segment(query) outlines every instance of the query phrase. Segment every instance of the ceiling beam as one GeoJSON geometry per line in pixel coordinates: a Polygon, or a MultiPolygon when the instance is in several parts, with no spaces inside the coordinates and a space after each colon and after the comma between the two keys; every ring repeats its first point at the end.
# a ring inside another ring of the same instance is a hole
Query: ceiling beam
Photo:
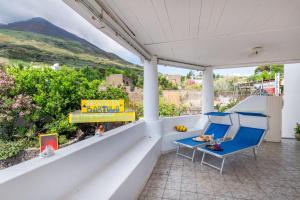
{"type": "Polygon", "coordinates": [[[210,67],[208,66],[203,66],[195,64],[188,63],[177,61],[171,60],[160,58],[158,58],[158,64],[164,65],[167,66],[180,67],[188,69],[204,71],[206,67],[210,67]]]}
{"type": "Polygon", "coordinates": [[[139,43],[135,38],[135,35],[122,21],[118,20],[118,17],[112,13],[110,11],[101,0],[63,0],[64,2],[78,13],[94,26],[99,29],[108,36],[122,45],[130,51],[135,54],[145,59],[150,60],[151,54],[146,50],[139,43]]]}
{"type": "Polygon", "coordinates": [[[243,62],[234,64],[230,64],[218,65],[213,66],[215,70],[216,69],[220,69],[233,68],[250,67],[255,67],[260,65],[271,64],[285,64],[300,63],[300,59],[281,59],[279,60],[272,60],[266,61],[268,60],[257,62],[243,62]]]}

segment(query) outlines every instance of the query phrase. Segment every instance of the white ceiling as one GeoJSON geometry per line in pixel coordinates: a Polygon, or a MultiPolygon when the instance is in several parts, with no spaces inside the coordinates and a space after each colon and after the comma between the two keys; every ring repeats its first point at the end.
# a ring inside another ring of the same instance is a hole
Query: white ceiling
{"type": "Polygon", "coordinates": [[[225,67],[238,66],[244,66],[262,63],[273,63],[277,62],[281,63],[300,62],[300,0],[85,0],[91,2],[97,1],[104,5],[134,33],[135,39],[149,54],[158,56],[163,59],[205,66],[225,67]],[[257,55],[249,57],[252,49],[257,46],[263,47],[263,51],[257,55]]]}

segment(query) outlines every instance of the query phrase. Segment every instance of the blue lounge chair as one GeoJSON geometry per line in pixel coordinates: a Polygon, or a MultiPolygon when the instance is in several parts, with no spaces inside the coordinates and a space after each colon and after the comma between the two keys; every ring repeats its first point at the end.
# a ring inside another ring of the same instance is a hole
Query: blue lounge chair
{"type": "MultiPolygon", "coordinates": [[[[231,121],[230,113],[216,112],[209,112],[204,114],[204,115],[208,116],[208,125],[203,134],[206,135],[214,135],[214,139],[221,139],[223,140],[228,132],[228,131],[232,124],[232,119],[231,121]],[[226,124],[212,123],[211,116],[223,117],[228,116],[230,123],[231,124],[226,124]]],[[[202,142],[193,140],[196,136],[192,137],[177,140],[173,142],[178,145],[177,150],[177,155],[178,155],[191,159],[194,161],[195,152],[197,147],[207,144],[209,142],[202,142]],[[189,156],[185,154],[180,152],[180,148],[181,146],[186,147],[190,149],[192,149],[192,156],[189,156]]]]}
{"type": "Polygon", "coordinates": [[[199,150],[203,152],[202,160],[201,161],[201,165],[205,164],[214,168],[220,170],[220,174],[222,174],[225,158],[236,153],[247,150],[252,149],[254,154],[254,158],[256,159],[256,150],[259,146],[261,143],[268,129],[268,116],[264,114],[260,113],[239,112],[235,112],[238,114],[239,123],[240,127],[234,138],[231,140],[223,142],[221,144],[222,151],[215,151],[207,148],[206,146],[197,148],[199,150]],[[267,129],[256,128],[241,126],[240,121],[240,115],[259,117],[265,117],[267,120],[267,129]],[[220,168],[204,161],[205,157],[205,154],[209,154],[222,159],[221,167],[220,168]]]}

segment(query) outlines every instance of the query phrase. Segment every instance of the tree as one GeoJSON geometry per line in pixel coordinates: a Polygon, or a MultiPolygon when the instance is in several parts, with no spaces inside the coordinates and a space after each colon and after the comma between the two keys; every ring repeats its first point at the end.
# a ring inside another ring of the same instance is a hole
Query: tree
{"type": "Polygon", "coordinates": [[[35,116],[35,112],[38,108],[33,102],[32,97],[28,95],[24,94],[19,94],[15,95],[15,79],[11,76],[7,74],[0,70],[0,138],[11,139],[15,134],[19,133],[23,135],[31,128],[31,122],[35,116]],[[19,123],[15,123],[18,121],[19,123]],[[20,123],[22,121],[24,123],[20,123]]]}
{"type": "Polygon", "coordinates": [[[69,125],[67,119],[69,113],[80,109],[80,105],[81,99],[128,99],[126,92],[121,88],[108,87],[104,90],[99,91],[99,87],[102,82],[98,79],[94,79],[89,72],[93,72],[94,69],[75,70],[75,69],[64,66],[59,70],[53,70],[50,68],[32,68],[32,67],[21,69],[17,67],[9,67],[8,70],[15,78],[15,94],[24,94],[32,97],[34,104],[41,108],[37,114],[36,121],[34,121],[37,127],[41,129],[43,128],[55,130],[60,134],[65,134],[69,135],[74,133],[74,126],[69,125]],[[88,80],[92,78],[93,80],[88,80]]]}
{"type": "Polygon", "coordinates": [[[189,80],[194,74],[192,70],[188,72],[187,77],[189,80]]]}
{"type": "Polygon", "coordinates": [[[254,80],[259,81],[264,80],[268,80],[275,79],[275,74],[278,73],[280,73],[282,77],[283,76],[284,70],[284,66],[279,64],[270,65],[268,65],[270,64],[264,65],[258,66],[255,70],[254,77],[251,78],[254,80]]]}
{"type": "Polygon", "coordinates": [[[105,78],[105,71],[103,69],[99,68],[94,68],[86,66],[82,68],[81,67],[80,72],[84,74],[86,78],[90,81],[97,80],[104,80],[105,78]]]}
{"type": "Polygon", "coordinates": [[[175,84],[174,84],[167,79],[164,75],[161,74],[160,73],[158,77],[159,85],[162,88],[160,89],[166,90],[164,89],[170,90],[172,89],[175,90],[173,89],[177,90],[178,88],[179,87],[175,84]]]}
{"type": "Polygon", "coordinates": [[[258,74],[263,72],[264,71],[270,72],[270,65],[262,65],[257,67],[256,66],[255,73],[256,74],[258,74]]]}

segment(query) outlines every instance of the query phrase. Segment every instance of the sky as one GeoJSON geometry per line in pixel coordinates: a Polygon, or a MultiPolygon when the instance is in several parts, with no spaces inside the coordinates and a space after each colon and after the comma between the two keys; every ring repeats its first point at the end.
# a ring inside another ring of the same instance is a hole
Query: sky
{"type": "MultiPolygon", "coordinates": [[[[0,23],[5,24],[17,21],[23,21],[35,17],[41,17],[62,28],[83,38],[106,51],[111,52],[132,63],[137,64],[141,64],[139,57],[130,52],[126,49],[108,37],[90,24],[61,0],[0,0],[0,23]]],[[[248,68],[222,69],[214,70],[214,73],[225,75],[253,75],[254,67],[248,68]]],[[[190,70],[186,69],[162,66],[158,66],[159,72],[166,74],[175,74],[186,75],[190,70]]]]}

